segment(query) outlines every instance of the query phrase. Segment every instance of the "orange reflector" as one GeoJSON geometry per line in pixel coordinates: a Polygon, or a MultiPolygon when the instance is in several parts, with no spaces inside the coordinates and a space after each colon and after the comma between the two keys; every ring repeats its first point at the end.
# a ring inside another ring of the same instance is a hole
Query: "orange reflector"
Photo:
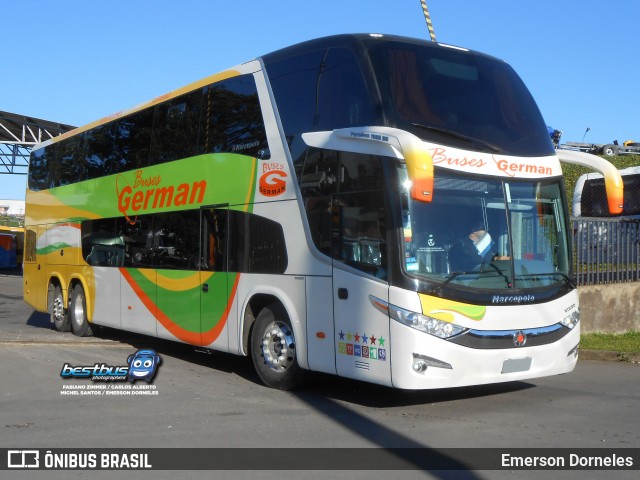
{"type": "Polygon", "coordinates": [[[316,332],[316,337],[320,339],[325,339],[326,337],[325,333],[318,331],[320,332],[316,332]]]}

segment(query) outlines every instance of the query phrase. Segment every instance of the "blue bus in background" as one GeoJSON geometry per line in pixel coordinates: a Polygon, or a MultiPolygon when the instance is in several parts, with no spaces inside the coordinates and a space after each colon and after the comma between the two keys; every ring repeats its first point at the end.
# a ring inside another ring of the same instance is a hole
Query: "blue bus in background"
{"type": "Polygon", "coordinates": [[[17,242],[16,235],[7,233],[0,233],[0,268],[14,268],[18,265],[16,264],[17,258],[16,252],[17,248],[17,242]]]}

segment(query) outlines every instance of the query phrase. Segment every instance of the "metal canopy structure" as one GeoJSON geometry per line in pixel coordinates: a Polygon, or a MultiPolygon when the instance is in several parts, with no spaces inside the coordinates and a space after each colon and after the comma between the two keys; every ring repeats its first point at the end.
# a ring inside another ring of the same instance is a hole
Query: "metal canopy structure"
{"type": "Polygon", "coordinates": [[[30,152],[34,145],[71,130],[76,127],[59,123],[7,112],[0,111],[0,174],[26,174],[28,169],[30,152]]]}

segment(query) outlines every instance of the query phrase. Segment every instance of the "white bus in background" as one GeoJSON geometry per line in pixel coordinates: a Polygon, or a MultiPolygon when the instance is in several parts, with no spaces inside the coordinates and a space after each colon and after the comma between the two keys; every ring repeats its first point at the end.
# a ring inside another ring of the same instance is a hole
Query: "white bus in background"
{"type": "Polygon", "coordinates": [[[608,208],[605,181],[602,174],[594,172],[581,175],[576,182],[573,195],[572,210],[574,221],[574,241],[578,264],[597,264],[610,269],[614,264],[616,269],[631,268],[640,256],[640,165],[619,170],[624,187],[623,209],[619,215],[612,215],[608,208]]]}
{"type": "Polygon", "coordinates": [[[602,174],[595,172],[583,174],[578,178],[573,192],[572,209],[574,218],[591,217],[598,217],[602,218],[621,217],[632,219],[640,219],[640,165],[619,170],[624,186],[623,210],[621,214],[613,216],[609,212],[605,187],[605,182],[602,174]]]}

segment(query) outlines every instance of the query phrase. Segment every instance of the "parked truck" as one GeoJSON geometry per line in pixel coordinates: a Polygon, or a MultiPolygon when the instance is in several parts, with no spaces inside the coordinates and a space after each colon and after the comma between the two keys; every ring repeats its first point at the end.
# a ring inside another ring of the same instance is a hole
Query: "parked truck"
{"type": "Polygon", "coordinates": [[[607,156],[626,155],[635,155],[640,154],[640,142],[636,142],[632,140],[628,140],[623,143],[623,145],[619,145],[617,140],[614,140],[614,142],[610,144],[598,144],[574,142],[570,142],[560,145],[561,149],[577,150],[594,154],[603,154],[607,156]]]}

